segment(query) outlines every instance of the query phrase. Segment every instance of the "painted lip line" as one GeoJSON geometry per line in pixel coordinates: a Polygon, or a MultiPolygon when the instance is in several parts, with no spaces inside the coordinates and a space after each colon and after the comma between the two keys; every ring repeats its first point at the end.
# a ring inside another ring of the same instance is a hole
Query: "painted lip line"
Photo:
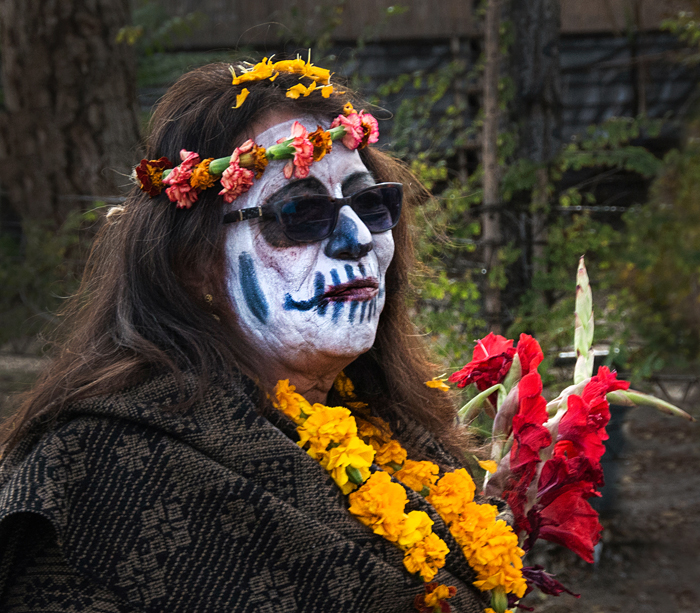
{"type": "Polygon", "coordinates": [[[332,286],[322,295],[321,299],[325,301],[335,302],[358,301],[365,301],[370,300],[378,294],[379,283],[373,276],[360,279],[356,279],[343,283],[332,286]]]}

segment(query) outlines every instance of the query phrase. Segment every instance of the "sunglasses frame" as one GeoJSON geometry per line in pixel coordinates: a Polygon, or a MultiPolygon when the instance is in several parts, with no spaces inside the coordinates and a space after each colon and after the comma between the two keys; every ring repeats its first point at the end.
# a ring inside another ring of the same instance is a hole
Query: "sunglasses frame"
{"type": "Polygon", "coordinates": [[[385,182],[363,188],[347,197],[337,198],[321,194],[316,194],[307,197],[320,198],[326,198],[329,205],[334,205],[334,216],[330,231],[322,237],[309,240],[300,240],[287,235],[286,228],[281,219],[281,208],[293,199],[282,199],[274,203],[264,205],[260,207],[252,207],[241,209],[225,214],[223,218],[223,224],[234,223],[246,220],[262,218],[275,218],[280,225],[284,234],[288,239],[298,243],[311,243],[323,240],[331,236],[337,225],[340,209],[347,204],[356,212],[353,206],[353,201],[362,194],[383,187],[393,187],[399,189],[400,201],[396,220],[390,227],[383,230],[369,232],[376,234],[390,230],[395,227],[400,219],[403,201],[403,183],[385,182]]]}

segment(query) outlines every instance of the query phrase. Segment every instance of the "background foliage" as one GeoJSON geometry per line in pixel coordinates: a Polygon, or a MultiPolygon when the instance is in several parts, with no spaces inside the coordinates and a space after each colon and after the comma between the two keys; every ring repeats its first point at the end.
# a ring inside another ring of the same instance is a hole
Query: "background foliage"
{"type": "MultiPolygon", "coordinates": [[[[417,290],[413,304],[416,320],[442,354],[446,368],[457,368],[470,357],[474,339],[487,332],[479,301],[486,282],[506,290],[505,315],[509,337],[526,331],[538,337],[551,363],[560,351],[572,345],[573,281],[578,257],[584,253],[596,300],[597,341],[610,347],[608,361],[641,377],[663,368],[690,369],[700,360],[700,121],[692,116],[661,122],[638,118],[611,118],[565,146],[547,167],[546,205],[547,240],[542,261],[533,263],[531,245],[510,235],[499,250],[499,263],[486,279],[478,260],[482,171],[459,163],[459,151],[477,142],[482,116],[468,117],[466,97],[460,95],[454,84],[476,85],[483,69],[482,59],[469,66],[457,60],[438,70],[404,74],[380,87],[373,101],[381,106],[389,97],[402,99],[393,119],[392,152],[406,162],[433,193],[433,199],[416,214],[418,253],[422,264],[415,276],[417,290]],[[599,189],[600,177],[625,173],[650,186],[647,201],[634,206],[615,224],[595,209],[604,203],[599,189]],[[684,142],[660,160],[645,144],[663,130],[677,129],[683,120],[684,142]],[[522,262],[529,261],[531,274],[519,285],[514,282],[522,262]]],[[[75,213],[57,233],[50,233],[39,224],[26,224],[20,241],[8,234],[0,238],[1,344],[33,337],[46,324],[52,325],[62,297],[74,291],[90,237],[85,228],[97,220],[96,212],[75,213]]],[[[209,62],[250,56],[250,50],[171,53],[172,44],[206,22],[198,12],[174,17],[151,0],[139,0],[133,10],[134,25],[123,29],[118,36],[136,48],[139,59],[139,86],[145,89],[171,82],[185,70],[209,62]]],[[[518,156],[517,129],[505,122],[499,141],[504,215],[532,216],[537,165],[518,156]]],[[[320,32],[305,32],[302,18],[291,9],[286,22],[292,45],[314,48],[316,64],[333,64],[332,32],[342,21],[347,2],[325,3],[320,32]]],[[[700,27],[693,14],[683,13],[663,24],[689,46],[678,61],[695,61],[700,55],[700,27]]],[[[396,4],[346,55],[346,67],[378,28],[390,27],[391,17],[404,11],[396,4]]],[[[499,86],[504,117],[514,116],[512,82],[506,75],[499,86]]],[[[503,55],[506,63],[512,39],[509,23],[502,24],[503,55]]],[[[350,85],[362,88],[362,76],[353,74],[350,85]]]]}

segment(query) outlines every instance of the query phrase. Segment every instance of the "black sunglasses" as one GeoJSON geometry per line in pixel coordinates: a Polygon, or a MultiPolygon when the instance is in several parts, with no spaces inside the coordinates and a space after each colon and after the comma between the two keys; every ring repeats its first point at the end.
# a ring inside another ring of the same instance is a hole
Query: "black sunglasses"
{"type": "Polygon", "coordinates": [[[399,183],[381,183],[363,189],[345,198],[335,198],[325,195],[314,195],[293,197],[259,207],[241,209],[224,215],[223,223],[232,223],[261,217],[276,218],[287,238],[296,242],[314,242],[322,240],[330,236],[335,228],[341,206],[349,205],[372,233],[380,233],[391,229],[398,223],[402,205],[403,186],[399,183]]]}

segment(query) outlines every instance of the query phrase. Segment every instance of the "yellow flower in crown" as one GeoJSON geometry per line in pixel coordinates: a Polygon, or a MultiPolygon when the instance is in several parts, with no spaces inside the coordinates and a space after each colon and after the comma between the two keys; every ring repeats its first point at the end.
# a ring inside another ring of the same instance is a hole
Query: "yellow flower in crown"
{"type": "Polygon", "coordinates": [[[439,471],[439,467],[433,463],[428,461],[415,461],[407,459],[400,470],[394,474],[395,478],[408,487],[419,493],[423,492],[424,488],[430,488],[437,480],[439,471]]]}
{"type": "Polygon", "coordinates": [[[466,470],[462,468],[450,473],[446,473],[431,490],[431,492],[427,499],[439,513],[445,522],[449,524],[456,520],[465,508],[467,504],[473,500],[475,489],[475,485],[472,478],[466,470]]]}
{"type": "Polygon", "coordinates": [[[275,78],[276,71],[273,64],[272,65],[266,56],[262,61],[255,65],[249,70],[244,71],[240,75],[236,75],[233,67],[228,67],[233,77],[232,85],[236,85],[243,83],[275,78]]]}
{"type": "Polygon", "coordinates": [[[275,387],[273,393],[275,397],[273,401],[273,406],[284,413],[288,417],[297,424],[301,424],[312,411],[311,406],[306,399],[295,391],[296,387],[290,384],[289,379],[285,380],[280,380],[275,387]]]}
{"type": "Polygon", "coordinates": [[[326,468],[342,491],[347,494],[356,489],[357,485],[349,481],[346,468],[351,467],[357,469],[363,481],[367,480],[370,475],[370,469],[374,456],[374,449],[356,437],[351,437],[336,447],[331,448],[327,453],[326,468]]]}
{"type": "Polygon", "coordinates": [[[446,555],[450,552],[447,546],[436,534],[431,532],[422,540],[408,550],[404,557],[404,565],[410,573],[420,573],[421,578],[426,582],[431,581],[435,576],[440,568],[444,567],[446,555]]]}
{"type": "MultiPolygon", "coordinates": [[[[407,455],[406,451],[397,441],[392,439],[380,447],[376,452],[376,456],[375,460],[377,464],[383,467],[392,463],[401,466],[406,459],[407,455]]],[[[393,472],[393,467],[389,466],[390,472],[393,472]]]]}
{"type": "Polygon", "coordinates": [[[349,495],[350,506],[349,510],[359,521],[368,526],[377,534],[392,542],[396,542],[401,534],[401,530],[404,519],[404,508],[407,502],[407,497],[404,489],[400,484],[392,482],[388,474],[377,470],[356,492],[349,495]]]}
{"type": "Polygon", "coordinates": [[[298,444],[303,447],[308,442],[310,446],[307,453],[316,460],[323,455],[330,443],[340,443],[350,436],[355,436],[357,432],[356,423],[349,410],[343,407],[323,407],[324,410],[315,411],[297,430],[300,438],[298,444]]]}

